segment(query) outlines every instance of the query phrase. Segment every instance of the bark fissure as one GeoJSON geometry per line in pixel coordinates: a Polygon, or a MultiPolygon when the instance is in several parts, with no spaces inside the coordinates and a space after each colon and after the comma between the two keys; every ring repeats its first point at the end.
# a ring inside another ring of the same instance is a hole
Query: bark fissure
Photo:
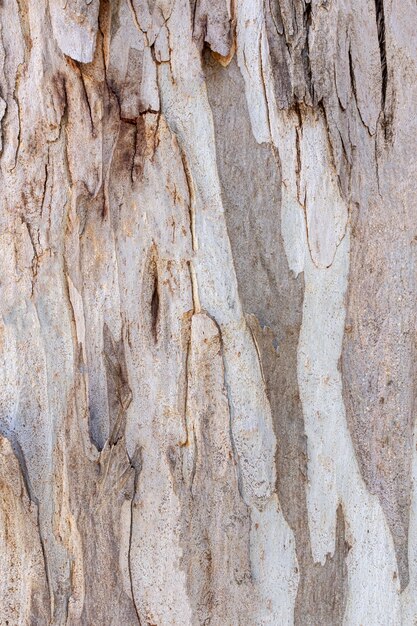
{"type": "Polygon", "coordinates": [[[138,626],[141,626],[142,623],[138,606],[136,601],[135,592],[135,586],[133,578],[131,561],[132,561],[133,524],[134,522],[134,511],[137,505],[136,500],[137,495],[139,478],[142,467],[142,452],[141,448],[138,448],[130,460],[131,467],[134,471],[134,484],[131,502],[130,511],[129,543],[128,550],[128,566],[131,596],[135,611],[138,623],[138,626]]]}
{"type": "Polygon", "coordinates": [[[382,79],[381,90],[381,108],[384,113],[385,109],[388,78],[387,58],[385,36],[385,23],[384,0],[375,0],[375,6],[377,25],[378,40],[379,46],[381,66],[381,75],[382,79]]]}
{"type": "Polygon", "coordinates": [[[98,623],[191,626],[198,624],[325,624],[407,626],[417,619],[417,467],[415,421],[415,303],[417,294],[415,213],[417,64],[415,38],[417,7],[412,3],[310,0],[66,0],[9,0],[0,9],[0,291],[0,623],[75,626],[98,623]]]}
{"type": "Polygon", "coordinates": [[[151,316],[151,323],[152,335],[156,344],[158,338],[158,326],[160,310],[159,287],[158,274],[155,270],[153,281],[153,287],[150,306],[151,316]]]}

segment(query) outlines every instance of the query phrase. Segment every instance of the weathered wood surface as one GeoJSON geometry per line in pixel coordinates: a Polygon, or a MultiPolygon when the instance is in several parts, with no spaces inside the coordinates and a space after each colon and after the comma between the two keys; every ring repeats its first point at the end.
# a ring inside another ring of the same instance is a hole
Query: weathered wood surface
{"type": "Polygon", "coordinates": [[[417,623],[417,440],[415,435],[417,248],[417,4],[412,0],[3,0],[0,7],[0,625],[286,625],[411,626],[417,623]]]}

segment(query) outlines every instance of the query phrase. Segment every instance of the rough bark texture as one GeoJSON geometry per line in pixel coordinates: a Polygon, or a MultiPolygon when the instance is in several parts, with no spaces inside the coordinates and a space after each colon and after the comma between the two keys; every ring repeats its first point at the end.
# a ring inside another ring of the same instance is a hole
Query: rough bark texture
{"type": "Polygon", "coordinates": [[[410,626],[417,623],[417,435],[415,430],[417,251],[417,114],[417,6],[414,0],[4,0],[0,7],[0,625],[185,625],[410,626]]]}

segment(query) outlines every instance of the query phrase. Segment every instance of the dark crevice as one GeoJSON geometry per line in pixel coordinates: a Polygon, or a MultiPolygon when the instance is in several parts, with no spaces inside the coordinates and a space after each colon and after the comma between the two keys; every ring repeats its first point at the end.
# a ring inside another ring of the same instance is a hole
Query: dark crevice
{"type": "Polygon", "coordinates": [[[102,452],[104,447],[105,443],[100,434],[99,419],[93,406],[89,404],[88,409],[88,428],[89,432],[90,440],[98,452],[102,452]]]}
{"type": "Polygon", "coordinates": [[[386,45],[385,40],[385,24],[384,5],[383,0],[375,0],[376,17],[378,38],[380,54],[382,83],[381,96],[381,107],[383,112],[385,109],[388,75],[387,70],[386,45]]]}
{"type": "Polygon", "coordinates": [[[68,57],[66,59],[72,61],[71,65],[77,69],[86,105],[88,112],[89,120],[91,128],[91,133],[94,138],[95,134],[95,130],[94,125],[93,114],[90,101],[88,96],[88,92],[85,80],[82,69],[82,65],[79,61],[74,61],[68,57]]]}
{"type": "Polygon", "coordinates": [[[158,275],[155,271],[154,278],[154,282],[152,295],[151,300],[151,323],[152,335],[156,344],[158,337],[158,325],[160,302],[159,302],[158,279],[158,275]]]}
{"type": "Polygon", "coordinates": [[[126,364],[125,351],[123,339],[117,340],[115,339],[106,323],[105,322],[103,329],[104,360],[106,372],[108,404],[109,410],[109,445],[115,445],[121,440],[125,433],[126,419],[126,413],[132,401],[132,393],[128,379],[128,369],[126,364]]]}
{"type": "Polygon", "coordinates": [[[375,0],[376,18],[378,38],[380,54],[381,68],[381,78],[382,82],[381,87],[381,114],[380,119],[383,132],[386,142],[392,142],[393,138],[393,131],[392,127],[393,123],[393,112],[391,106],[387,112],[386,102],[388,82],[388,73],[386,47],[385,24],[385,19],[384,4],[383,0],[375,0]]]}
{"type": "Polygon", "coordinates": [[[145,334],[150,348],[156,347],[162,338],[162,334],[163,327],[161,323],[163,320],[162,310],[163,306],[163,293],[162,289],[163,285],[160,274],[162,270],[159,259],[157,246],[153,242],[147,254],[147,259],[143,269],[141,303],[144,325],[145,334]]]}
{"type": "Polygon", "coordinates": [[[142,458],[142,447],[137,447],[132,457],[129,457],[130,465],[134,472],[134,490],[132,495],[130,515],[129,545],[128,548],[128,567],[131,595],[134,609],[136,614],[138,625],[141,626],[141,621],[139,609],[135,598],[132,568],[132,554],[133,528],[134,509],[135,509],[137,505],[136,501],[138,489],[139,476],[141,472],[143,463],[142,458]]]}
{"type": "Polygon", "coordinates": [[[134,123],[134,134],[133,138],[134,144],[134,148],[130,170],[130,177],[132,185],[135,182],[136,178],[135,174],[137,173],[135,172],[136,166],[136,159],[138,148],[138,141],[139,143],[141,138],[138,134],[138,123],[137,118],[134,123]]]}
{"type": "Polygon", "coordinates": [[[312,78],[312,72],[310,59],[309,40],[309,33],[312,22],[312,6],[310,1],[308,1],[305,6],[304,11],[304,19],[305,41],[305,45],[302,51],[302,59],[304,67],[305,78],[308,91],[312,101],[314,104],[314,90],[312,78]]]}
{"type": "Polygon", "coordinates": [[[370,129],[362,115],[361,107],[359,105],[356,83],[354,68],[354,63],[351,46],[349,45],[348,53],[349,67],[349,71],[352,91],[358,114],[361,121],[363,125],[367,130],[370,135],[371,135],[370,129]]]}
{"type": "MultiPolygon", "coordinates": [[[[186,430],[186,441],[180,444],[183,447],[189,445],[190,441],[190,430],[188,420],[188,403],[189,399],[188,395],[189,381],[190,364],[191,344],[191,317],[188,317],[187,331],[186,350],[184,365],[184,409],[183,407],[184,422],[186,430]]],[[[190,493],[192,489],[192,481],[191,484],[190,493]]],[[[195,467],[194,469],[193,474],[195,474],[195,467]]],[[[192,492],[191,495],[192,498],[192,492]]]]}
{"type": "Polygon", "coordinates": [[[352,91],[356,105],[356,107],[360,115],[359,109],[356,90],[356,84],[353,65],[353,62],[351,48],[349,45],[348,55],[349,65],[350,80],[352,89],[352,91]]]}
{"type": "Polygon", "coordinates": [[[273,2],[272,0],[268,0],[269,8],[269,13],[271,17],[274,26],[278,35],[283,37],[284,33],[284,29],[280,6],[279,2],[273,2]]]}
{"type": "Polygon", "coordinates": [[[148,253],[148,257],[143,270],[143,279],[141,300],[143,309],[144,321],[144,328],[150,344],[156,346],[160,340],[161,330],[161,309],[162,305],[161,292],[162,287],[159,272],[158,250],[154,242],[148,253]]]}

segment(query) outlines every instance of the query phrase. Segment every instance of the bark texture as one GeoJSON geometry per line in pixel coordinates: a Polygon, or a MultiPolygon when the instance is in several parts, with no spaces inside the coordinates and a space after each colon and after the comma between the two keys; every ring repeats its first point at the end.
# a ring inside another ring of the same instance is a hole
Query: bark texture
{"type": "Polygon", "coordinates": [[[417,6],[414,0],[48,0],[2,0],[0,12],[0,625],[219,626],[295,625],[300,626],[411,626],[417,623],[417,435],[415,430],[417,253],[417,6]]]}

